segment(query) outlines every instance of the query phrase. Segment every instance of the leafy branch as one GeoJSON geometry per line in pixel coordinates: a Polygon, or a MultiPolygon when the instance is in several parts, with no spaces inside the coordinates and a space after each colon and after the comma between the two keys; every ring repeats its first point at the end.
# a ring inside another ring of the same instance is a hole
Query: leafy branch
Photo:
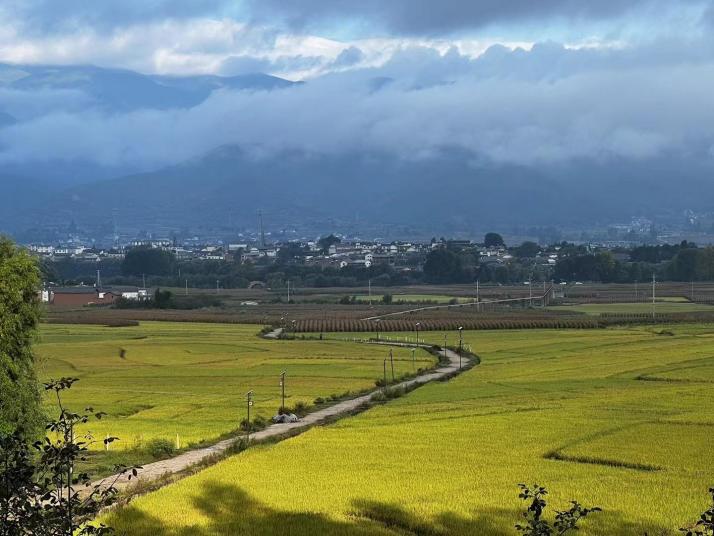
{"type": "MultiPolygon", "coordinates": [[[[0,437],[0,536],[22,536],[26,535],[51,536],[75,536],[104,535],[113,533],[112,529],[102,524],[94,524],[90,522],[102,509],[114,503],[118,493],[116,486],[119,479],[126,476],[129,480],[137,475],[138,466],[131,467],[115,466],[116,476],[93,485],[89,472],[75,472],[78,463],[86,461],[87,450],[96,442],[90,433],[77,437],[76,427],[93,419],[101,419],[105,414],[90,407],[79,413],[71,411],[63,404],[62,393],[72,387],[78,378],[61,378],[44,384],[45,390],[54,393],[59,411],[58,417],[46,425],[47,436],[42,440],[34,442],[31,449],[19,433],[0,437]]],[[[108,437],[101,442],[106,445],[115,441],[117,437],[108,437]]]]}
{"type": "Polygon", "coordinates": [[[593,512],[600,512],[602,508],[596,507],[586,508],[576,501],[571,501],[569,510],[556,511],[555,521],[552,526],[543,516],[547,505],[546,497],[548,493],[546,488],[538,485],[528,486],[524,484],[519,484],[520,491],[519,498],[529,503],[526,511],[521,514],[525,522],[516,524],[515,528],[526,536],[544,536],[563,535],[569,532],[578,530],[578,523],[593,512]]]}

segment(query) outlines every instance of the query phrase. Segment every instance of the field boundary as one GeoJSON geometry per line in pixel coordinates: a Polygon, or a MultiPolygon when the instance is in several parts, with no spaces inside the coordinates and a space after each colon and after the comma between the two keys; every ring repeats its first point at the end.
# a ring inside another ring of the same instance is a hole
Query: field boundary
{"type": "Polygon", "coordinates": [[[432,310],[468,307],[476,307],[478,311],[483,304],[484,308],[490,305],[517,303],[526,303],[541,302],[542,306],[546,307],[552,296],[553,292],[553,284],[542,294],[519,298],[511,298],[496,300],[472,301],[474,302],[451,304],[443,304],[426,306],[369,317],[360,319],[364,321],[372,321],[390,317],[432,310]]]}
{"type": "MultiPolygon", "coordinates": [[[[117,490],[126,492],[131,495],[133,489],[139,490],[149,488],[154,484],[165,482],[171,477],[185,475],[193,468],[207,465],[227,455],[247,437],[243,435],[220,441],[210,446],[191,450],[171,458],[147,464],[137,471],[137,475],[130,478],[130,474],[109,476],[91,484],[102,486],[112,481],[117,490]]],[[[384,389],[380,388],[368,393],[333,405],[308,414],[298,422],[273,424],[260,431],[249,434],[250,444],[257,444],[270,441],[280,441],[303,433],[314,426],[325,425],[345,416],[353,415],[370,408],[374,404],[383,400],[384,389]]],[[[423,348],[437,353],[448,360],[448,364],[443,364],[419,376],[391,385],[388,389],[403,389],[407,391],[437,380],[447,380],[479,363],[479,359],[473,359],[466,353],[460,357],[458,353],[450,349],[427,344],[398,344],[394,346],[404,346],[423,348]]]]}

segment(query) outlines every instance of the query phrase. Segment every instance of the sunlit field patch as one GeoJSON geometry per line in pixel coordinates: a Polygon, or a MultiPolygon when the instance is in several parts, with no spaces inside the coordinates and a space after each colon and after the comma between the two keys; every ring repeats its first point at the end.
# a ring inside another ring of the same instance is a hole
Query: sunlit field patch
{"type": "MultiPolygon", "coordinates": [[[[464,341],[483,358],[481,365],[449,381],[430,384],[394,401],[328,427],[315,429],[282,443],[254,448],[178,483],[138,499],[109,517],[108,522],[130,534],[275,534],[290,528],[289,534],[513,534],[519,507],[518,482],[547,484],[554,507],[565,507],[572,498],[605,510],[584,522],[581,535],[673,534],[677,528],[696,518],[706,505],[706,489],[714,483],[712,420],[714,386],[709,368],[698,382],[647,381],[641,377],[664,369],[672,371],[714,354],[713,325],[667,326],[672,335],[660,335],[662,327],[624,328],[601,330],[464,332],[464,341]]],[[[428,332],[423,336],[436,344],[443,340],[443,334],[428,332]]]]}
{"type": "MultiPolygon", "coordinates": [[[[91,424],[91,433],[101,440],[107,435],[120,437],[111,447],[117,450],[132,449],[157,438],[175,442],[177,434],[181,445],[212,440],[235,429],[246,415],[245,392],[255,390],[253,413],[269,419],[281,405],[280,372],[286,370],[286,406],[293,407],[298,401],[311,405],[316,398],[373,388],[376,380],[383,376],[383,361],[388,352],[386,348],[340,342],[264,340],[257,337],[258,327],[238,325],[146,322],[136,327],[109,328],[100,326],[62,325],[42,325],[40,344],[36,347],[41,378],[76,377],[81,379],[65,396],[66,405],[74,410],[90,406],[108,413],[107,417],[91,424]]],[[[400,375],[421,367],[428,368],[435,362],[434,357],[420,350],[413,365],[411,352],[398,348],[395,352],[395,374],[400,375]]],[[[49,408],[54,400],[47,400],[49,408]]]]}

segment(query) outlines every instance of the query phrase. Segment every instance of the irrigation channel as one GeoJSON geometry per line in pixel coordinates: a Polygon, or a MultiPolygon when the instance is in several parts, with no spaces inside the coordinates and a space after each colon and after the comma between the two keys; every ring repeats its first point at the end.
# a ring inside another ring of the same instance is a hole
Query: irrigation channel
{"type": "MultiPolygon", "coordinates": [[[[181,473],[200,463],[219,458],[235,444],[246,437],[242,436],[223,440],[211,446],[188,451],[172,458],[147,464],[129,481],[129,474],[109,476],[91,485],[107,485],[116,479],[115,486],[118,490],[123,491],[135,486],[149,484],[163,477],[181,473]]],[[[308,414],[297,422],[273,424],[262,430],[249,435],[250,442],[260,442],[265,440],[292,437],[305,431],[313,426],[331,422],[336,418],[367,409],[374,396],[381,392],[380,388],[369,393],[308,414]]],[[[411,388],[458,374],[471,362],[466,358],[460,359],[459,354],[447,348],[442,348],[438,353],[447,358],[449,363],[409,380],[390,386],[392,388],[411,388]]],[[[430,344],[420,344],[369,342],[389,346],[399,346],[433,348],[430,344]]],[[[275,338],[275,335],[267,334],[267,338],[275,338]]]]}

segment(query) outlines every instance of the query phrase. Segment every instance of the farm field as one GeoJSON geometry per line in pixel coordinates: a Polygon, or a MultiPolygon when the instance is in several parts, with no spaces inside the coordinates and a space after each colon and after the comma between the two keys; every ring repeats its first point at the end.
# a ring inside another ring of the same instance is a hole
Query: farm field
{"type": "MultiPolygon", "coordinates": [[[[441,294],[392,294],[393,303],[432,303],[445,304],[455,300],[459,303],[464,303],[475,300],[473,298],[459,297],[441,294]]],[[[356,299],[361,302],[368,302],[370,299],[369,295],[356,295],[356,299]]],[[[375,295],[373,294],[371,298],[373,303],[377,303],[381,301],[383,295],[375,295]]]]}
{"type": "MultiPolygon", "coordinates": [[[[315,398],[372,388],[376,379],[381,377],[385,349],[366,345],[336,342],[266,340],[257,337],[258,327],[236,325],[148,322],[132,327],[112,327],[72,325],[43,325],[36,349],[40,379],[69,376],[81,379],[64,397],[67,407],[77,410],[90,406],[109,414],[100,421],[92,421],[88,427],[94,437],[102,440],[107,434],[121,438],[111,446],[116,451],[137,450],[153,439],[165,439],[175,444],[177,433],[181,446],[213,440],[236,429],[246,414],[245,392],[252,389],[255,393],[252,416],[272,417],[280,406],[279,373],[286,370],[286,406],[293,407],[297,401],[312,404],[315,398]]],[[[405,350],[395,350],[395,367],[397,375],[413,371],[411,354],[405,350]]],[[[416,367],[429,368],[435,361],[434,357],[423,351],[417,354],[416,367]]],[[[47,399],[48,408],[54,411],[53,400],[47,399]]]]}
{"type": "MultiPolygon", "coordinates": [[[[676,325],[598,330],[541,330],[464,332],[464,340],[482,357],[482,364],[446,383],[430,384],[388,404],[280,443],[256,447],[170,486],[134,500],[128,507],[108,515],[109,524],[131,535],[264,535],[282,533],[288,526],[292,535],[444,534],[511,535],[523,504],[517,497],[519,482],[546,484],[553,508],[564,508],[572,498],[605,509],[582,524],[582,535],[675,534],[677,528],[695,519],[707,505],[706,489],[714,483],[712,431],[714,427],[714,325],[676,325]]],[[[441,335],[429,332],[427,339],[439,344],[441,335]]]]}
{"type": "MultiPolygon", "coordinates": [[[[652,312],[652,306],[651,302],[640,302],[636,303],[598,303],[575,305],[560,305],[547,308],[553,311],[583,313],[591,315],[599,315],[603,313],[644,314],[648,314],[652,312]]],[[[656,312],[660,314],[672,313],[703,312],[714,312],[714,306],[705,304],[692,303],[682,299],[681,301],[671,298],[656,302],[656,312]]]]}

